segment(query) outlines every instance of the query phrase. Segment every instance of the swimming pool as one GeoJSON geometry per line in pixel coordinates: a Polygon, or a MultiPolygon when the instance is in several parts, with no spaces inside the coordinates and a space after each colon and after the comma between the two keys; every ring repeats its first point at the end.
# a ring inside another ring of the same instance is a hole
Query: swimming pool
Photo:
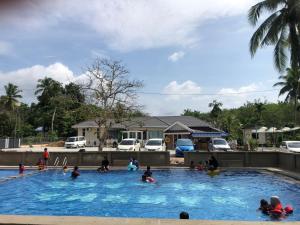
{"type": "MultiPolygon", "coordinates": [[[[0,170],[0,179],[6,178],[10,176],[15,176],[19,175],[19,171],[17,170],[12,170],[14,169],[10,170],[6,170],[6,169],[4,170],[0,170]]],[[[24,173],[28,172],[26,170],[25,169],[24,173]]]]}
{"type": "Polygon", "coordinates": [[[222,172],[219,176],[211,177],[202,172],[183,170],[161,170],[152,172],[157,180],[156,184],[143,183],[139,180],[143,172],[113,171],[104,174],[100,174],[94,171],[81,171],[81,176],[74,180],[70,179],[70,174],[65,175],[60,171],[49,171],[0,184],[0,214],[47,215],[103,216],[108,217],[130,217],[153,218],[178,218],[178,214],[183,210],[189,212],[191,219],[228,220],[269,220],[269,218],[256,211],[260,198],[268,199],[272,195],[280,196],[283,204],[292,204],[295,210],[294,214],[286,219],[290,221],[300,221],[298,210],[300,206],[300,185],[293,182],[271,174],[252,171],[232,171],[222,172]]]}

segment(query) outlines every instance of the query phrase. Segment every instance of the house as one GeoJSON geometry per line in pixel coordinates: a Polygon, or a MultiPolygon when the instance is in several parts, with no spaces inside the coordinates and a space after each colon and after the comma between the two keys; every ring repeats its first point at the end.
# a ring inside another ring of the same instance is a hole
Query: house
{"type": "MultiPolygon", "coordinates": [[[[189,138],[193,140],[196,146],[196,149],[207,150],[208,148],[208,142],[210,138],[227,136],[226,133],[214,127],[209,123],[191,116],[147,116],[143,117],[137,117],[121,123],[113,123],[109,131],[109,138],[121,140],[127,138],[135,138],[144,141],[153,138],[163,138],[166,143],[167,149],[174,149],[176,140],[180,138],[189,138]]],[[[99,128],[97,124],[94,120],[89,120],[77,124],[71,127],[78,130],[78,136],[85,136],[88,146],[98,146],[99,142],[98,138],[99,132],[99,128]]]]}

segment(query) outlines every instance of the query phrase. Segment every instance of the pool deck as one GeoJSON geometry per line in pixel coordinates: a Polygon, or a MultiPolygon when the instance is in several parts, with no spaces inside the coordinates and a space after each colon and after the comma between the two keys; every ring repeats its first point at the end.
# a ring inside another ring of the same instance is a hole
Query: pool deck
{"type": "MultiPolygon", "coordinates": [[[[277,221],[273,222],[251,221],[227,221],[195,220],[191,220],[157,219],[147,219],[125,218],[115,218],[93,217],[77,217],[72,216],[68,217],[64,216],[60,217],[52,216],[20,216],[2,215],[0,218],[0,224],[11,225],[63,225],[118,225],[122,224],[139,225],[175,225],[179,224],[194,225],[255,225],[274,225],[279,223],[277,221]]],[[[300,222],[284,222],[285,225],[300,225],[300,222]]]]}

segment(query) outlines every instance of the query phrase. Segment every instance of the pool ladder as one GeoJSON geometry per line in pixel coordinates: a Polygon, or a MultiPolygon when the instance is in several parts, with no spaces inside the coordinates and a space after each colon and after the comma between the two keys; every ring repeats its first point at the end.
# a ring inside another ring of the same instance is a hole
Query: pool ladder
{"type": "MultiPolygon", "coordinates": [[[[56,158],[54,162],[54,168],[55,168],[59,167],[60,159],[61,158],[57,157],[56,158]]],[[[67,164],[67,157],[65,156],[62,163],[62,167],[66,166],[67,164]]]]}

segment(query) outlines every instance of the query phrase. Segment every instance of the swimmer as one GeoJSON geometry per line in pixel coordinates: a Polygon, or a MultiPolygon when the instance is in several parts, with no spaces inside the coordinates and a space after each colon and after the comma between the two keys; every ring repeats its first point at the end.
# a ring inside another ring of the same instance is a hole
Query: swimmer
{"type": "Polygon", "coordinates": [[[150,166],[147,166],[147,169],[144,173],[145,176],[147,177],[151,177],[152,175],[151,169],[150,166]]]}
{"type": "Polygon", "coordinates": [[[273,218],[277,219],[281,218],[284,214],[284,211],[282,205],[278,196],[272,196],[270,199],[270,216],[273,218]]]}
{"type": "Polygon", "coordinates": [[[182,211],[180,214],[180,219],[189,219],[189,214],[186,212],[182,211]]]}
{"type": "Polygon", "coordinates": [[[146,175],[142,175],[142,181],[145,182],[150,183],[154,183],[155,181],[155,179],[151,177],[147,177],[146,175]]]}
{"type": "Polygon", "coordinates": [[[80,176],[79,170],[78,166],[75,166],[72,172],[71,176],[74,180],[75,179],[79,176],[80,176]]]}
{"type": "Polygon", "coordinates": [[[66,164],[63,168],[63,172],[66,173],[68,172],[68,168],[66,164]]]}
{"type": "Polygon", "coordinates": [[[19,165],[19,174],[22,175],[24,174],[25,168],[23,164],[21,162],[19,165]]]}
{"type": "Polygon", "coordinates": [[[268,215],[269,215],[270,211],[271,208],[269,204],[265,199],[261,199],[260,202],[260,207],[257,209],[260,210],[263,214],[268,215]]]}

